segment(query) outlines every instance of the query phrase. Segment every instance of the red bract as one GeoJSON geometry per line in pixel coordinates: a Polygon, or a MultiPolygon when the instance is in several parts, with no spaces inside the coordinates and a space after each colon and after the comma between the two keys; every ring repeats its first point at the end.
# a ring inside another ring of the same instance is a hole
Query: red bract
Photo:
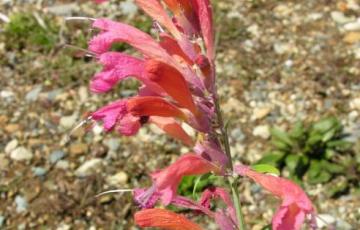
{"type": "Polygon", "coordinates": [[[178,160],[168,167],[160,171],[154,173],[150,176],[152,177],[157,190],[162,196],[161,198],[164,204],[166,205],[170,204],[172,200],[175,196],[177,191],[178,186],[184,176],[196,175],[200,175],[205,174],[211,172],[220,173],[220,168],[212,163],[206,160],[200,156],[193,154],[189,153],[180,157],[178,160]]]}
{"type": "Polygon", "coordinates": [[[135,222],[138,226],[143,227],[157,227],[166,230],[201,230],[202,228],[196,224],[192,222],[183,216],[170,211],[163,209],[155,208],[153,209],[145,209],[135,213],[135,222]]]}
{"type": "Polygon", "coordinates": [[[276,213],[273,218],[272,225],[272,230],[287,230],[291,229],[295,230],[299,230],[307,215],[314,217],[314,209],[312,204],[310,200],[302,189],[292,181],[282,178],[270,175],[262,174],[250,169],[249,167],[240,165],[235,168],[235,171],[241,175],[250,177],[252,179],[274,195],[281,198],[282,202],[280,207],[276,213]]]}

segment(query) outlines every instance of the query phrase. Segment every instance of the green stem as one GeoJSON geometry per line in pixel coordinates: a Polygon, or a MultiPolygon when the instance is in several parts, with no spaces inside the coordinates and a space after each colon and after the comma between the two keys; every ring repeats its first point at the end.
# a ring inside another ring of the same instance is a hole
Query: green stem
{"type": "MultiPolygon", "coordinates": [[[[233,163],[232,159],[231,152],[227,130],[224,124],[223,119],[222,113],[220,107],[219,101],[217,95],[215,95],[214,98],[215,106],[218,122],[218,123],[220,127],[221,136],[223,144],[224,144],[225,152],[229,160],[229,167],[233,172],[233,163]]],[[[246,230],[243,214],[241,208],[241,203],[239,198],[239,194],[238,187],[237,183],[230,178],[228,180],[229,186],[231,189],[234,204],[236,212],[236,216],[238,221],[239,226],[239,230],[246,230]]]]}

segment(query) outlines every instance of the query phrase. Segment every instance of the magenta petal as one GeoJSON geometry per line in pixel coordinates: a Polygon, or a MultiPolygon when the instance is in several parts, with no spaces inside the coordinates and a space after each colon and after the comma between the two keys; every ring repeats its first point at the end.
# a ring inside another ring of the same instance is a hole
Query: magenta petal
{"type": "Polygon", "coordinates": [[[209,216],[212,217],[214,216],[213,212],[209,209],[201,205],[190,199],[186,197],[180,196],[175,196],[172,200],[171,204],[176,206],[179,207],[191,209],[191,210],[200,211],[209,216]]]}
{"type": "Polygon", "coordinates": [[[196,145],[194,151],[210,161],[218,165],[224,169],[225,169],[227,165],[229,160],[225,153],[221,150],[221,148],[214,143],[208,142],[210,141],[205,141],[204,143],[196,145]]]}
{"type": "Polygon", "coordinates": [[[140,79],[142,75],[144,68],[144,64],[143,60],[121,53],[108,52],[100,55],[99,60],[104,66],[104,71],[101,72],[95,75],[91,81],[90,85],[90,89],[94,92],[99,93],[107,92],[114,87],[116,83],[130,76],[134,76],[140,79]]]}
{"type": "Polygon", "coordinates": [[[135,189],[133,193],[135,203],[141,207],[142,208],[153,208],[158,200],[159,200],[161,195],[155,191],[155,187],[151,187],[148,189],[135,189]]]}
{"type": "Polygon", "coordinates": [[[108,105],[103,107],[95,112],[91,115],[92,119],[96,120],[102,120],[104,124],[104,128],[106,131],[110,131],[115,125],[118,119],[120,119],[124,116],[125,116],[127,112],[126,101],[122,100],[118,100],[108,105]]]}
{"type": "Polygon", "coordinates": [[[221,230],[236,230],[237,228],[236,226],[230,217],[226,215],[223,211],[217,211],[215,214],[215,222],[217,223],[221,230]]]}
{"type": "Polygon", "coordinates": [[[116,83],[117,81],[117,79],[114,73],[114,71],[105,71],[98,73],[91,79],[90,86],[90,90],[95,93],[103,93],[108,91],[111,90],[116,83]]]}
{"type": "Polygon", "coordinates": [[[290,230],[288,229],[296,230],[300,230],[305,218],[305,213],[294,204],[295,205],[287,206],[281,206],[274,216],[272,222],[272,229],[275,230],[290,230]]]}
{"type": "Polygon", "coordinates": [[[130,114],[127,114],[120,120],[118,126],[117,124],[116,130],[123,135],[127,136],[131,136],[137,134],[137,133],[141,127],[141,124],[138,117],[135,117],[130,114]]]}

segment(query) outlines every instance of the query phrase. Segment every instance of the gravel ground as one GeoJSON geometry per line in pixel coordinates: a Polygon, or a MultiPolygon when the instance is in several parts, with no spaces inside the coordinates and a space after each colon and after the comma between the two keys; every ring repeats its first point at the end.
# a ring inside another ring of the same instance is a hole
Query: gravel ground
{"type": "MultiPolygon", "coordinates": [[[[108,195],[96,198],[97,194],[110,189],[139,187],[149,185],[148,173],[157,168],[162,168],[186,150],[177,143],[165,137],[153,127],[145,127],[135,138],[125,138],[112,134],[105,134],[98,125],[90,125],[71,131],[88,113],[119,96],[115,93],[107,95],[92,95],[87,87],[89,78],[100,68],[91,59],[84,57],[82,50],[62,46],[69,43],[86,49],[85,41],[93,34],[87,22],[65,22],[64,18],[68,16],[110,17],[148,28],[149,21],[133,4],[131,0],[97,6],[85,1],[4,1],[0,2],[0,12],[3,16],[0,25],[0,229],[133,229],[132,215],[136,209],[129,194],[108,195]],[[17,12],[32,12],[39,24],[47,18],[58,26],[56,45],[47,51],[26,44],[19,47],[15,45],[19,41],[10,39],[4,33],[6,17],[17,12]]],[[[269,146],[269,128],[276,125],[286,129],[299,119],[310,123],[328,115],[336,115],[356,142],[360,140],[360,4],[355,0],[311,0],[297,1],[255,0],[251,1],[231,0],[217,0],[215,4],[218,38],[217,68],[224,113],[231,121],[230,132],[233,153],[236,159],[250,163],[259,159],[269,146]]],[[[360,201],[358,193],[352,191],[336,199],[330,199],[324,195],[327,186],[318,185],[306,187],[321,217],[330,223],[336,222],[339,229],[360,229],[360,201]]],[[[270,221],[276,202],[252,184],[245,182],[241,187],[246,219],[252,229],[260,229],[270,221]]],[[[134,94],[134,82],[126,82],[119,91],[122,96],[134,94]]]]}

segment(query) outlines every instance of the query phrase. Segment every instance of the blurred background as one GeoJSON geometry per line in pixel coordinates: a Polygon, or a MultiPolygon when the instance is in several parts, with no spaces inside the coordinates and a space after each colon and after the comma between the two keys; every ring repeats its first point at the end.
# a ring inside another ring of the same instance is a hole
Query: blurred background
{"type": "MultiPolygon", "coordinates": [[[[89,93],[88,81],[101,68],[92,58],[86,56],[87,41],[95,34],[87,20],[64,20],[69,16],[105,17],[126,22],[148,32],[152,32],[152,21],[136,8],[132,0],[116,1],[97,5],[90,1],[1,0],[0,5],[0,229],[134,229],[132,215],[136,209],[129,194],[111,194],[95,198],[97,194],[112,189],[150,186],[149,172],[164,167],[186,149],[151,126],[144,127],[136,137],[126,138],[113,133],[105,134],[99,125],[71,130],[97,108],[115,99],[136,93],[138,82],[127,80],[106,96],[89,93]]],[[[325,228],[326,223],[336,225],[336,229],[360,229],[360,3],[356,0],[308,0],[298,1],[258,0],[213,0],[217,30],[217,69],[223,110],[230,123],[229,130],[234,157],[241,162],[271,164],[279,168],[284,176],[291,178],[304,187],[314,202],[321,218],[320,225],[325,228]]],[[[246,179],[240,189],[247,223],[251,229],[260,230],[269,223],[278,202],[246,179]]],[[[194,182],[197,178],[189,177],[183,180],[179,193],[195,195],[194,182]]],[[[118,44],[112,49],[124,52],[134,52],[128,45],[118,44]]],[[[212,177],[201,180],[201,189],[217,182],[212,177]]],[[[216,229],[211,223],[206,229],[216,229]]]]}

